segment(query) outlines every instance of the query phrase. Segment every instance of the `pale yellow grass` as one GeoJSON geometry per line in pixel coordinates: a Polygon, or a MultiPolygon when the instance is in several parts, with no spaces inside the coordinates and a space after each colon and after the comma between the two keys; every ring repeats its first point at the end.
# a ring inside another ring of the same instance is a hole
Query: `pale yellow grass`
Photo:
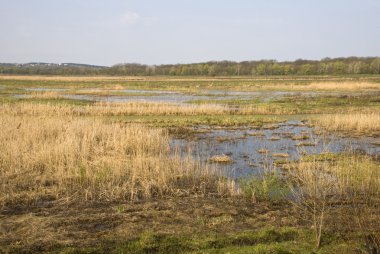
{"type": "Polygon", "coordinates": [[[372,113],[367,114],[363,113],[356,113],[352,114],[342,114],[324,115],[317,118],[318,124],[324,127],[329,130],[336,131],[350,131],[356,133],[369,133],[380,132],[380,114],[372,113]]]}
{"type": "Polygon", "coordinates": [[[65,116],[110,116],[133,115],[201,115],[199,114],[208,115],[219,115],[231,112],[229,108],[221,105],[206,104],[202,105],[180,105],[168,103],[142,102],[112,103],[104,103],[100,102],[85,106],[70,105],[62,104],[47,104],[26,102],[17,104],[5,103],[0,105],[0,110],[1,114],[19,115],[65,116]]]}
{"type": "Polygon", "coordinates": [[[349,92],[363,90],[376,90],[380,89],[380,83],[365,81],[341,81],[327,80],[325,81],[312,81],[308,84],[298,84],[294,82],[289,81],[288,83],[275,83],[277,84],[271,83],[263,84],[248,86],[246,90],[253,90],[257,89],[260,90],[264,89],[273,90],[283,90],[306,91],[340,91],[344,92],[351,91],[349,92]]]}
{"type": "Polygon", "coordinates": [[[379,197],[380,193],[380,173],[379,169],[380,165],[378,162],[372,161],[372,157],[346,154],[348,155],[341,155],[334,160],[321,160],[316,156],[308,157],[293,165],[290,171],[291,176],[301,181],[300,183],[303,188],[307,189],[307,193],[315,195],[322,194],[314,192],[320,188],[320,192],[326,192],[326,195],[335,195],[334,199],[344,196],[352,198],[354,194],[359,195],[374,195],[379,197]]]}
{"type": "MultiPolygon", "coordinates": [[[[4,75],[0,75],[0,80],[31,81],[41,81],[46,82],[50,81],[79,82],[104,81],[103,87],[108,88],[124,89],[129,86],[128,81],[144,81],[149,82],[153,81],[164,82],[168,82],[168,88],[180,90],[192,90],[195,88],[185,87],[178,84],[178,82],[204,81],[210,83],[201,84],[200,87],[206,89],[221,89],[247,91],[264,90],[294,90],[301,91],[306,90],[310,91],[319,90],[340,90],[345,91],[349,90],[372,89],[380,89],[380,83],[370,81],[377,78],[368,76],[358,81],[354,81],[349,77],[336,77],[304,76],[298,77],[294,76],[284,77],[251,77],[247,76],[237,77],[208,77],[202,76],[196,77],[181,77],[159,76],[70,76],[46,76],[4,75]],[[215,81],[226,81],[224,82],[234,81],[233,85],[225,85],[221,86],[212,83],[215,81]],[[123,82],[127,82],[122,85],[118,84],[107,84],[107,81],[112,82],[118,81],[123,82]],[[307,84],[297,83],[300,81],[307,82],[307,84]],[[237,81],[243,81],[239,84],[237,81]]],[[[67,85],[70,87],[73,85],[67,85]]]]}
{"type": "Polygon", "coordinates": [[[223,155],[217,155],[213,156],[207,160],[210,162],[213,163],[231,163],[233,162],[232,158],[226,155],[222,154],[223,155]]]}
{"type": "Polygon", "coordinates": [[[273,115],[284,114],[297,114],[301,112],[297,109],[292,109],[284,107],[280,105],[276,105],[264,104],[262,105],[258,104],[260,105],[246,106],[241,106],[237,112],[239,114],[247,115],[252,114],[260,114],[266,115],[266,114],[270,115],[275,114],[273,115]]]}
{"type": "Polygon", "coordinates": [[[181,104],[154,102],[147,102],[131,101],[129,102],[121,103],[99,102],[85,106],[81,105],[55,104],[30,102],[8,103],[0,104],[0,113],[14,115],[32,115],[55,116],[112,116],[135,115],[145,116],[152,115],[236,115],[265,114],[293,114],[297,112],[290,111],[285,108],[265,106],[245,106],[238,109],[232,109],[227,106],[214,104],[201,104],[197,105],[193,104],[181,104]]]}
{"type": "Polygon", "coordinates": [[[351,90],[372,89],[380,89],[380,83],[359,82],[314,82],[309,85],[305,86],[302,86],[306,89],[315,90],[346,90],[344,91],[351,90]]]}
{"type": "Polygon", "coordinates": [[[0,115],[0,206],[12,203],[28,203],[36,201],[53,200],[64,200],[68,202],[78,200],[108,201],[121,200],[136,200],[158,196],[175,195],[204,194],[211,192],[223,195],[233,190],[233,182],[218,177],[216,171],[200,166],[199,162],[193,160],[191,156],[184,157],[179,155],[175,150],[171,151],[168,133],[164,130],[145,127],[140,125],[107,124],[99,120],[70,117],[18,116],[0,115]]]}
{"type": "Polygon", "coordinates": [[[290,167],[289,173],[291,177],[289,183],[294,196],[293,203],[300,213],[304,215],[306,220],[310,221],[315,235],[316,247],[320,246],[327,215],[331,216],[333,211],[342,208],[339,214],[334,214],[340,220],[344,219],[348,226],[358,225],[363,231],[373,233],[377,230],[379,225],[377,217],[379,211],[378,207],[380,199],[380,165],[367,156],[352,155],[348,154],[346,155],[341,155],[333,161],[324,160],[320,160],[319,156],[313,156],[304,158],[298,163],[290,167]]]}
{"type": "Polygon", "coordinates": [[[33,92],[30,94],[26,95],[27,98],[38,99],[61,99],[65,97],[61,94],[61,93],[53,91],[44,91],[42,92],[33,92]]]}

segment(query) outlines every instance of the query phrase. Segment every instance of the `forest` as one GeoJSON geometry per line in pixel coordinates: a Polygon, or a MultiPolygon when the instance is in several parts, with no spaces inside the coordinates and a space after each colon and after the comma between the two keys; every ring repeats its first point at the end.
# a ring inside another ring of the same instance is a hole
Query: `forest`
{"type": "Polygon", "coordinates": [[[246,61],[239,62],[229,61],[211,61],[202,63],[159,65],[148,65],[133,63],[129,63],[117,64],[110,67],[106,66],[98,66],[79,64],[64,63],[60,64],[42,63],[12,64],[4,63],[0,64],[0,74],[27,75],[61,75],[65,76],[76,75],[83,75],[132,76],[269,76],[308,75],[338,75],[371,74],[380,74],[380,57],[349,57],[345,58],[325,58],[321,60],[307,60],[299,59],[295,61],[287,61],[281,62],[274,60],[246,61]]]}

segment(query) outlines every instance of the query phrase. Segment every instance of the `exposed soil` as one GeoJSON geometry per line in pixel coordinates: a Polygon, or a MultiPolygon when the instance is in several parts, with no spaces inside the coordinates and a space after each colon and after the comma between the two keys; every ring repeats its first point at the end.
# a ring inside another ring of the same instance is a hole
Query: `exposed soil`
{"type": "Polygon", "coordinates": [[[208,198],[200,197],[187,197],[183,198],[172,198],[132,203],[117,204],[109,203],[75,204],[47,203],[43,205],[6,207],[1,210],[0,219],[0,246],[21,246],[26,250],[49,250],[58,245],[71,246],[90,246],[96,244],[105,239],[132,238],[146,231],[152,231],[162,233],[186,235],[201,234],[225,234],[257,229],[270,226],[278,227],[295,225],[299,223],[295,216],[295,212],[289,204],[282,203],[278,204],[262,203],[256,204],[243,199],[225,199],[212,197],[208,198]]]}

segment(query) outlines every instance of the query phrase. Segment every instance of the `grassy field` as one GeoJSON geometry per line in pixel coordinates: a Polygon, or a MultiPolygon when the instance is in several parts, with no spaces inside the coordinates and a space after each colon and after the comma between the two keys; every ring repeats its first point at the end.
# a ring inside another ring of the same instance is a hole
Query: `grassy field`
{"type": "Polygon", "coordinates": [[[129,88],[134,89],[163,90],[179,90],[183,91],[212,90],[233,90],[238,91],[275,90],[285,90],[302,91],[309,90],[313,91],[318,90],[351,90],[363,89],[374,90],[380,88],[380,76],[376,75],[366,76],[367,75],[344,76],[295,76],[243,77],[169,77],[108,77],[110,76],[103,77],[99,76],[93,77],[75,77],[45,76],[6,76],[2,75],[0,79],[2,85],[17,87],[36,87],[40,86],[53,87],[61,87],[76,89],[85,87],[92,88],[104,88],[116,90],[129,88]]]}
{"type": "MultiPolygon", "coordinates": [[[[351,152],[316,154],[302,154],[298,160],[290,161],[285,150],[272,154],[281,168],[264,164],[263,174],[240,178],[227,176],[220,165],[231,163],[229,154],[217,154],[206,161],[189,148],[185,152],[172,143],[173,139],[202,139],[197,134],[213,130],[221,130],[232,133],[241,128],[252,131],[251,136],[268,131],[273,132],[272,142],[282,138],[276,131],[279,124],[289,120],[303,121],[296,124],[320,127],[316,131],[351,137],[379,138],[380,134],[380,76],[324,77],[204,78],[122,77],[76,77],[0,76],[0,253],[293,253],[375,253],[380,250],[380,165],[378,155],[351,152]],[[213,90],[257,92],[298,92],[264,100],[239,94],[232,98],[222,93],[213,94],[207,99],[201,97],[213,90]],[[177,91],[166,96],[194,96],[194,100],[182,102],[148,101],[158,90],[177,91]],[[118,102],[97,100],[103,98],[128,96],[128,101],[118,102]],[[80,95],[93,96],[97,99],[71,98],[67,95],[80,95]],[[318,92],[316,96],[306,97],[306,92],[318,92]],[[137,101],[132,98],[143,96],[146,101],[137,101]],[[124,91],[129,89],[140,89],[141,91],[124,91]]],[[[294,136],[290,138],[309,145],[312,141],[305,135],[294,136]]],[[[220,142],[239,142],[234,140],[220,138],[220,142]]],[[[263,157],[268,153],[262,149],[263,157]]]]}

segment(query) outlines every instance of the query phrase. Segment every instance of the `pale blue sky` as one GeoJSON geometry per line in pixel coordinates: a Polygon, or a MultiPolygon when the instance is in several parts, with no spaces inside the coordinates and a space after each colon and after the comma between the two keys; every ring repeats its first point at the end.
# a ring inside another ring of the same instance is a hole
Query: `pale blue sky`
{"type": "Polygon", "coordinates": [[[380,0],[208,0],[0,0],[0,62],[29,62],[33,61],[54,62],[72,62],[105,65],[127,62],[135,62],[149,64],[184,63],[214,60],[254,60],[263,59],[294,60],[299,58],[310,59],[319,59],[325,57],[354,56],[380,56],[380,0]]]}

